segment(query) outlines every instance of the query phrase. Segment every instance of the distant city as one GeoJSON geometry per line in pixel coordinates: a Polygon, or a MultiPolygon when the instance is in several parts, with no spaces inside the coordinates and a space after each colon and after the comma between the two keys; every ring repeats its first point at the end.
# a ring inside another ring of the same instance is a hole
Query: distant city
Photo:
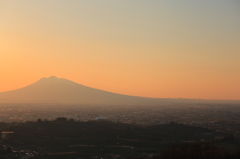
{"type": "Polygon", "coordinates": [[[125,123],[129,124],[146,125],[150,125],[167,124],[174,122],[186,125],[194,126],[198,126],[211,129],[220,132],[232,133],[236,137],[240,139],[240,133],[239,129],[240,123],[240,105],[236,104],[186,104],[164,105],[130,105],[126,106],[112,105],[107,106],[101,105],[73,105],[45,104],[8,104],[0,103],[0,122],[16,122],[37,121],[38,119],[51,121],[59,117],[65,117],[68,119],[73,119],[76,121],[84,121],[105,120],[115,122],[125,123]]]}

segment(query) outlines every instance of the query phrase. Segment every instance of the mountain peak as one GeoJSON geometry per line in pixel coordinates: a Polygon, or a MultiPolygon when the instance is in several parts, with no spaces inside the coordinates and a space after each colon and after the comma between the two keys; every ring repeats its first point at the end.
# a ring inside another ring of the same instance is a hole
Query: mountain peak
{"type": "Polygon", "coordinates": [[[59,79],[59,78],[55,76],[52,76],[48,77],[48,79],[59,79]]]}
{"type": "Polygon", "coordinates": [[[47,83],[51,82],[50,83],[54,82],[54,83],[62,81],[62,78],[59,78],[55,76],[51,76],[49,77],[45,77],[41,78],[38,82],[45,82],[43,83],[49,82],[47,83]]]}
{"type": "Polygon", "coordinates": [[[52,76],[48,77],[44,77],[39,80],[55,80],[59,79],[59,78],[55,76],[52,76]]]}

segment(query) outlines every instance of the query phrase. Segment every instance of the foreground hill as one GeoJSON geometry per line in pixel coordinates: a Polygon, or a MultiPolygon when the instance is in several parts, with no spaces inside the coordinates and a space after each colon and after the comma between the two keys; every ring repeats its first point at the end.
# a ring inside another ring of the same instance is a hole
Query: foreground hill
{"type": "Polygon", "coordinates": [[[167,147],[171,143],[177,143],[179,144],[187,142],[193,143],[203,138],[208,140],[214,139],[215,136],[221,135],[222,134],[203,128],[187,126],[173,123],[165,125],[142,126],[119,123],[115,123],[108,121],[103,121],[103,120],[83,122],[71,120],[62,117],[52,121],[43,121],[39,119],[37,122],[13,123],[0,123],[0,131],[10,132],[14,132],[13,134],[9,134],[9,136],[3,137],[3,144],[12,146],[15,148],[22,150],[24,149],[37,151],[41,154],[64,154],[64,152],[70,152],[82,157],[95,155],[100,156],[104,156],[108,154],[118,154],[122,156],[129,156],[133,154],[153,153],[158,154],[167,147]]]}

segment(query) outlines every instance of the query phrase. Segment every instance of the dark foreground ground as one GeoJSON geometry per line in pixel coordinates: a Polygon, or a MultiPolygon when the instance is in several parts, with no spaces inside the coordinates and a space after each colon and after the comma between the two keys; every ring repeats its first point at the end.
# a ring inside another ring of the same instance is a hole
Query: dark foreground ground
{"type": "MultiPolygon", "coordinates": [[[[160,156],[165,158],[174,154],[187,158],[185,154],[194,154],[199,157],[201,152],[205,152],[202,158],[208,154],[214,158],[214,154],[219,154],[225,157],[233,155],[237,150],[239,145],[239,141],[234,139],[233,135],[220,133],[204,128],[183,125],[173,122],[169,124],[146,126],[133,125],[102,120],[83,122],[71,120],[62,117],[51,121],[44,120],[46,121],[39,120],[35,122],[15,123],[0,123],[0,130],[2,133],[2,145],[4,145],[0,152],[3,156],[9,154],[8,158],[32,157],[37,158],[122,158],[140,158],[154,156],[160,158],[160,156]],[[10,151],[12,147],[14,151],[10,151]]],[[[195,158],[194,155],[190,155],[195,158]]]]}

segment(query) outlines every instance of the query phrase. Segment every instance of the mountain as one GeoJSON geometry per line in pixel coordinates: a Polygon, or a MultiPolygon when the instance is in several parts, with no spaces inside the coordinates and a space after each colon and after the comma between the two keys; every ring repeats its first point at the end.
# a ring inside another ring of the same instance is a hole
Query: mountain
{"type": "Polygon", "coordinates": [[[26,87],[15,90],[0,93],[0,102],[22,102],[45,103],[69,103],[90,104],[131,104],[152,103],[155,99],[140,97],[123,95],[109,92],[97,89],[92,88],[78,84],[69,80],[53,76],[48,78],[43,78],[36,82],[26,87]]]}
{"type": "Polygon", "coordinates": [[[3,92],[0,92],[0,102],[23,103],[60,103],[65,104],[69,103],[76,104],[117,104],[115,105],[122,104],[156,104],[187,103],[223,103],[221,102],[228,103],[240,103],[239,101],[226,101],[212,100],[190,99],[184,99],[178,98],[180,99],[160,98],[151,98],[132,96],[125,95],[114,93],[109,92],[89,87],[73,82],[69,80],[53,76],[48,78],[43,78],[32,84],[26,87],[15,90],[3,92]]]}

